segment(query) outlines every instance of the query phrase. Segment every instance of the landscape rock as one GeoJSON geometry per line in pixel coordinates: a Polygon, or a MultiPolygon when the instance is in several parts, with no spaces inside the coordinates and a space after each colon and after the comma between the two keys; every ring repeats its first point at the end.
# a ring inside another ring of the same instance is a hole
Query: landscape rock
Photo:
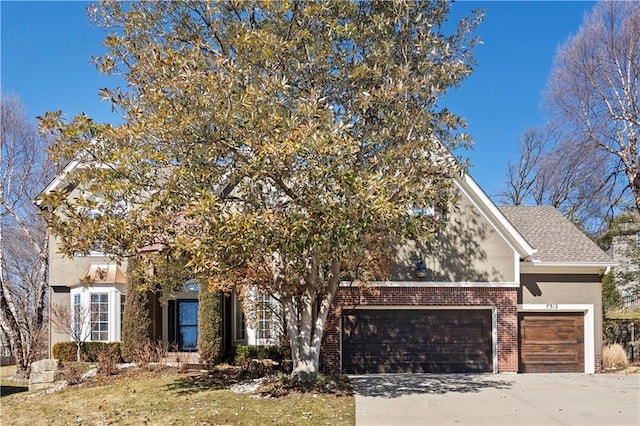
{"type": "Polygon", "coordinates": [[[47,359],[38,361],[32,363],[31,369],[31,373],[29,377],[29,390],[38,390],[53,387],[55,383],[63,379],[63,375],[59,369],[59,363],[57,359],[47,359]]]}

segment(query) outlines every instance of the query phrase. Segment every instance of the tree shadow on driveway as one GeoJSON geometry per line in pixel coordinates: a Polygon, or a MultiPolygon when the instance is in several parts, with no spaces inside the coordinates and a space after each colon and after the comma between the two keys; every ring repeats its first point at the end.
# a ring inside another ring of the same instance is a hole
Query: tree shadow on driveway
{"type": "Polygon", "coordinates": [[[498,389],[508,389],[513,385],[513,381],[497,380],[494,375],[470,374],[383,374],[379,375],[353,376],[349,377],[354,385],[355,394],[360,396],[394,398],[406,395],[419,394],[475,393],[487,388],[498,389]]]}

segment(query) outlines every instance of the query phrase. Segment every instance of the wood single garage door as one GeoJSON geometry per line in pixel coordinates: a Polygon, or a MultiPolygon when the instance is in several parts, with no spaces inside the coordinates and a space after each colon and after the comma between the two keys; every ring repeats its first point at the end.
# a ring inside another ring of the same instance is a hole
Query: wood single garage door
{"type": "Polygon", "coordinates": [[[490,309],[444,310],[415,309],[407,310],[381,310],[357,309],[343,316],[342,331],[342,366],[344,371],[349,374],[424,372],[436,373],[493,372],[492,351],[492,313],[490,309]]]}
{"type": "Polygon", "coordinates": [[[584,312],[571,313],[519,313],[519,371],[525,373],[572,372],[584,372],[584,312]]]}

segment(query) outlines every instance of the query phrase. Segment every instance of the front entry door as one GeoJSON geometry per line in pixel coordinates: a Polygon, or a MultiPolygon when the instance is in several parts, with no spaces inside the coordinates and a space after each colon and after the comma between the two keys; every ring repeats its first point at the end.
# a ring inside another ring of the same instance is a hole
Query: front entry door
{"type": "Polygon", "coordinates": [[[178,337],[178,349],[181,351],[197,351],[198,329],[198,300],[177,300],[177,313],[178,321],[177,325],[178,337]]]}

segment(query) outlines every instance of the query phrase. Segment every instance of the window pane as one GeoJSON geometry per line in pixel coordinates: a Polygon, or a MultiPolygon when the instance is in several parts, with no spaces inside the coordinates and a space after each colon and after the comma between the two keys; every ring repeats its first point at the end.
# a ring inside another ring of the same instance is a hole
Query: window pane
{"type": "Polygon", "coordinates": [[[234,328],[235,332],[234,339],[237,340],[245,340],[246,338],[245,316],[242,310],[242,307],[240,301],[237,296],[234,296],[235,301],[234,312],[234,328]]]}
{"type": "Polygon", "coordinates": [[[193,326],[180,326],[180,343],[181,341],[180,349],[186,351],[197,350],[197,327],[193,326]]]}
{"type": "Polygon", "coordinates": [[[197,349],[197,345],[198,329],[197,325],[198,311],[198,300],[177,300],[178,318],[179,350],[188,351],[193,351],[197,349]]]}
{"type": "Polygon", "coordinates": [[[197,325],[198,306],[198,302],[187,302],[179,301],[179,321],[181,325],[197,325]]]}
{"type": "MultiPolygon", "coordinates": [[[[272,315],[273,317],[272,298],[267,294],[260,294],[257,299],[256,326],[256,338],[260,340],[268,340],[272,338],[272,315]]],[[[264,344],[269,342],[262,342],[258,341],[257,344],[264,344]]]]}
{"type": "Polygon", "coordinates": [[[101,293],[99,294],[91,294],[90,297],[91,325],[90,323],[91,331],[91,340],[96,341],[108,341],[108,324],[109,320],[108,313],[109,309],[108,304],[108,294],[101,293]]]}

